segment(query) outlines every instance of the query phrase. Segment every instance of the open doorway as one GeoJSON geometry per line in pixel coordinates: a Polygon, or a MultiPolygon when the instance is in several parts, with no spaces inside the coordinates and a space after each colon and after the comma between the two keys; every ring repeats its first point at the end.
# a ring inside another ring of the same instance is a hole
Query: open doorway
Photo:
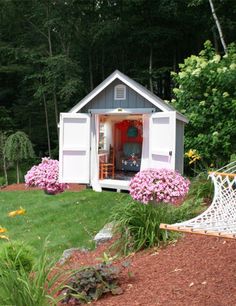
{"type": "Polygon", "coordinates": [[[142,148],[143,138],[143,124],[142,115],[135,115],[99,115],[99,146],[98,150],[99,160],[100,179],[130,180],[140,169],[141,165],[142,148]],[[101,174],[102,164],[107,163],[112,163],[112,159],[114,164],[114,172],[110,171],[101,174]],[[112,158],[111,153],[115,155],[113,159],[112,158]]]}

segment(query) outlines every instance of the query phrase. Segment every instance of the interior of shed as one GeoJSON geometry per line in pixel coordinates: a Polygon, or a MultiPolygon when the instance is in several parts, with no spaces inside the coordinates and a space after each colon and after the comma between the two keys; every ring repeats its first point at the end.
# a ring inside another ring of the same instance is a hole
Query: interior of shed
{"type": "Polygon", "coordinates": [[[129,180],[140,170],[142,153],[143,133],[143,126],[142,115],[135,115],[99,115],[99,131],[98,144],[99,166],[99,179],[129,180]]]}

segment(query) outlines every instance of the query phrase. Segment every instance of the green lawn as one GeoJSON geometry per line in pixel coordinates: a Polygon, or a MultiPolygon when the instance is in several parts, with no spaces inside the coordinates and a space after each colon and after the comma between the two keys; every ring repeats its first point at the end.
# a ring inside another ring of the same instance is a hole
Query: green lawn
{"type": "MultiPolygon", "coordinates": [[[[114,206],[119,205],[124,205],[129,201],[130,197],[128,194],[111,192],[106,192],[98,193],[91,190],[86,190],[79,192],[67,192],[54,196],[46,195],[41,191],[28,191],[0,192],[0,225],[7,228],[10,240],[23,240],[33,246],[39,251],[44,240],[48,235],[49,245],[49,252],[54,256],[60,256],[64,249],[75,247],[95,247],[92,238],[98,232],[108,220],[110,213],[114,206]],[[26,214],[11,218],[7,215],[9,211],[20,209],[20,205],[27,210],[26,214]]],[[[0,243],[5,243],[2,239],[0,243]]]]}

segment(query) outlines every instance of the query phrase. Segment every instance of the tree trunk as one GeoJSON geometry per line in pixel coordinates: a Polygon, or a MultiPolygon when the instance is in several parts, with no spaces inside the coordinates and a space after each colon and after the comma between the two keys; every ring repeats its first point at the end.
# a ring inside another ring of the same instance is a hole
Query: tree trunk
{"type": "Polygon", "coordinates": [[[102,80],[106,79],[105,78],[105,74],[104,63],[104,47],[102,47],[102,53],[101,66],[102,64],[101,68],[102,76],[102,80]]]}
{"type": "Polygon", "coordinates": [[[2,160],[4,176],[5,178],[5,184],[8,185],[8,181],[7,168],[5,152],[5,148],[4,150],[6,139],[6,134],[5,136],[4,132],[0,131],[0,155],[2,160]]]}
{"type": "Polygon", "coordinates": [[[54,103],[55,117],[56,125],[57,133],[58,138],[59,136],[59,128],[58,124],[59,124],[58,108],[58,104],[55,88],[55,84],[54,82],[53,91],[53,99],[54,103]]]}
{"type": "Polygon", "coordinates": [[[149,79],[150,91],[153,92],[153,80],[152,76],[153,70],[153,49],[151,45],[150,49],[149,62],[149,79]]]}
{"type": "Polygon", "coordinates": [[[44,107],[45,115],[46,127],[47,135],[48,151],[49,157],[51,157],[51,151],[50,136],[49,128],[48,115],[47,104],[44,92],[43,94],[43,99],[44,107]]]}
{"type": "MultiPolygon", "coordinates": [[[[52,48],[51,35],[51,31],[49,27],[48,28],[48,37],[47,35],[48,39],[48,43],[49,51],[49,55],[52,56],[53,55],[52,48]]],[[[49,15],[49,12],[48,13],[49,15]]]]}
{"type": "Polygon", "coordinates": [[[8,185],[8,177],[7,172],[6,159],[4,154],[3,157],[3,168],[5,180],[5,184],[8,185]]]}
{"type": "Polygon", "coordinates": [[[17,179],[17,183],[18,185],[20,181],[19,174],[19,163],[17,159],[16,164],[16,173],[17,179]]]}
{"type": "Polygon", "coordinates": [[[92,62],[92,58],[90,50],[89,53],[89,72],[90,86],[91,91],[92,91],[94,87],[93,81],[93,77],[92,62]]]}
{"type": "MultiPolygon", "coordinates": [[[[57,135],[59,138],[59,130],[58,125],[59,121],[58,110],[58,103],[56,93],[56,86],[55,81],[54,79],[53,89],[53,93],[52,91],[53,97],[54,108],[55,116],[55,121],[56,125],[57,135]]],[[[53,56],[52,49],[52,45],[51,38],[50,29],[48,29],[48,38],[49,54],[51,58],[53,56]]]]}
{"type": "Polygon", "coordinates": [[[224,50],[225,54],[227,54],[227,49],[223,34],[221,26],[217,16],[215,12],[214,5],[212,0],[209,0],[209,2],[211,9],[212,14],[217,28],[219,33],[220,40],[224,50]]]}
{"type": "MultiPolygon", "coordinates": [[[[56,125],[57,135],[59,139],[59,129],[58,125],[59,121],[58,112],[58,103],[56,93],[56,86],[55,81],[54,79],[53,89],[53,93],[52,91],[53,97],[54,106],[55,116],[56,125]]],[[[48,33],[47,38],[48,36],[48,41],[49,57],[51,57],[53,56],[52,45],[51,34],[51,30],[49,26],[48,25],[47,31],[48,33]]],[[[49,7],[47,7],[47,17],[49,20],[49,7]]]]}
{"type": "Polygon", "coordinates": [[[173,71],[176,72],[177,70],[177,52],[176,48],[175,48],[173,56],[173,71]]]}
{"type": "Polygon", "coordinates": [[[219,52],[219,47],[217,37],[217,35],[214,27],[212,30],[213,35],[214,47],[217,53],[219,52]]]}

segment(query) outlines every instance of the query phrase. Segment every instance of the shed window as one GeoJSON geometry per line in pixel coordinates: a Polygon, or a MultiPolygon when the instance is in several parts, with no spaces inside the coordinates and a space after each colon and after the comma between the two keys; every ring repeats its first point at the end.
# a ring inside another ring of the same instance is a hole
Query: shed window
{"type": "Polygon", "coordinates": [[[116,85],[114,89],[114,99],[117,100],[125,100],[126,98],[126,86],[121,84],[117,85],[116,85]]]}

